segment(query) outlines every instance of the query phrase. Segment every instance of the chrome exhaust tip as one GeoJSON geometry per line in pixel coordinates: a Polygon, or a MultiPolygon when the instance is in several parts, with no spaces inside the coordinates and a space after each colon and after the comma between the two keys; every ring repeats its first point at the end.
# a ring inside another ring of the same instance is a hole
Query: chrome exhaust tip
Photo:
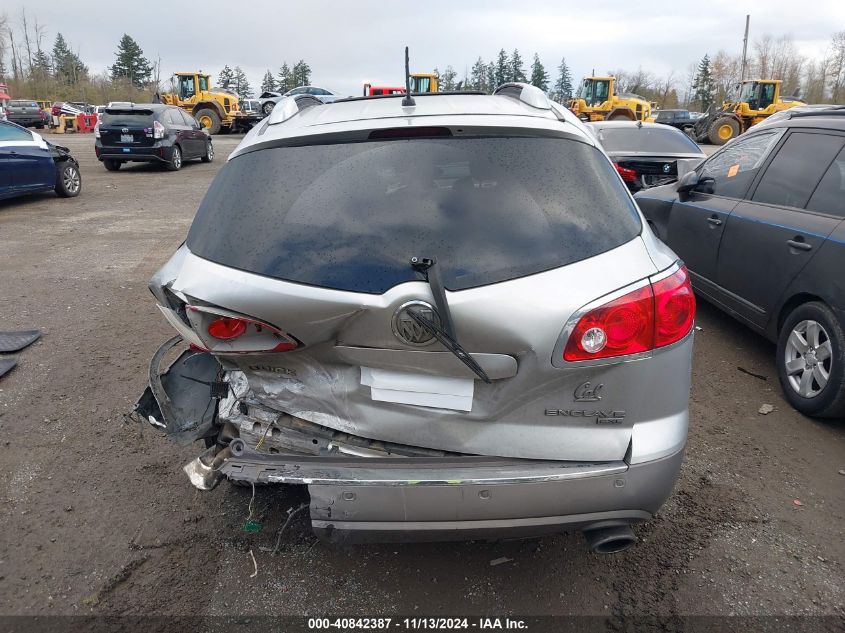
{"type": "Polygon", "coordinates": [[[601,554],[612,554],[621,552],[627,549],[636,543],[637,539],[629,525],[621,525],[584,531],[584,535],[590,548],[594,553],[601,554]]]}

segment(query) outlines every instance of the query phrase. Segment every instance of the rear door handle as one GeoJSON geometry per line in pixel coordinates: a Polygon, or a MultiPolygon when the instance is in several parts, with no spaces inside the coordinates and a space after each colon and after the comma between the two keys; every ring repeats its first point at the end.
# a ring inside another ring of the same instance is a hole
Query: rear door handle
{"type": "Polygon", "coordinates": [[[707,218],[707,221],[712,225],[717,226],[721,226],[723,222],[722,221],[722,220],[717,217],[713,216],[707,218]]]}
{"type": "Polygon", "coordinates": [[[799,240],[795,240],[789,239],[791,240],[787,240],[787,244],[791,247],[799,250],[808,251],[812,249],[812,245],[802,240],[804,239],[799,240]]]}

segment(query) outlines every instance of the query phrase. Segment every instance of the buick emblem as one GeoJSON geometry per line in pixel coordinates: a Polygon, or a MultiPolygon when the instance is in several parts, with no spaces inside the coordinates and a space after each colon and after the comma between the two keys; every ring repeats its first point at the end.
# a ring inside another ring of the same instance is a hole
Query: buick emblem
{"type": "Polygon", "coordinates": [[[664,164],[662,168],[663,172],[666,174],[667,174],[671,171],[671,167],[670,164],[664,164]]]}
{"type": "Polygon", "coordinates": [[[403,343],[414,346],[424,346],[432,343],[436,338],[412,319],[408,312],[412,310],[440,326],[440,319],[434,308],[429,304],[423,301],[416,300],[405,303],[399,307],[393,315],[392,326],[394,335],[403,343]]]}

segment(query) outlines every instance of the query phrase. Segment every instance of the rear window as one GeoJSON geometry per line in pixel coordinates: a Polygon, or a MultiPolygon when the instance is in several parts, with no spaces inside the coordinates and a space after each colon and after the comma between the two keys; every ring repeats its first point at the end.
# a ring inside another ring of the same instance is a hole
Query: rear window
{"type": "Polygon", "coordinates": [[[153,119],[153,111],[149,110],[123,110],[110,108],[105,111],[101,118],[101,125],[121,125],[125,126],[134,125],[148,125],[152,123],[153,119]]]}
{"type": "Polygon", "coordinates": [[[30,107],[37,108],[38,104],[33,101],[18,100],[14,100],[10,102],[10,107],[30,107]]]}
{"type": "Polygon", "coordinates": [[[494,283],[558,267],[602,253],[629,241],[640,232],[640,221],[626,190],[603,155],[588,144],[568,139],[500,138],[391,139],[375,142],[265,149],[247,153],[228,162],[216,177],[200,207],[186,241],[192,253],[224,265],[280,279],[336,289],[379,294],[400,283],[419,279],[408,264],[412,256],[435,258],[447,289],[458,290],[494,283]]]}
{"type": "Polygon", "coordinates": [[[613,128],[605,127],[598,130],[598,138],[605,150],[609,152],[619,152],[674,153],[701,153],[700,148],[688,137],[682,132],[670,127],[644,126],[642,127],[632,126],[613,128]]]}

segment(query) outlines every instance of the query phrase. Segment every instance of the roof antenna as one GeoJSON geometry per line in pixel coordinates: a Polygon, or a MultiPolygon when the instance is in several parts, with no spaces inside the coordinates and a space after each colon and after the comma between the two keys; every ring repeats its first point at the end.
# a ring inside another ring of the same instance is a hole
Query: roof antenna
{"type": "Polygon", "coordinates": [[[401,104],[404,107],[416,106],[415,102],[411,94],[411,81],[409,67],[409,49],[406,45],[405,50],[405,77],[406,93],[401,104]]]}

